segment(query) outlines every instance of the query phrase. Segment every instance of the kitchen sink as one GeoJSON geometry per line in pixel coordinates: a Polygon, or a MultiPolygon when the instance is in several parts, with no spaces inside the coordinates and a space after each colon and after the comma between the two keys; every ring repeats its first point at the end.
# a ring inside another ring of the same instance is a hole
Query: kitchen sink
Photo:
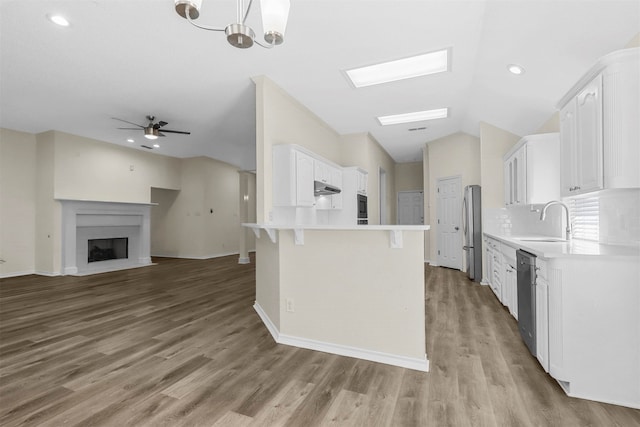
{"type": "Polygon", "coordinates": [[[527,242],[556,242],[563,243],[568,241],[566,240],[561,238],[545,237],[533,237],[531,238],[517,238],[515,239],[520,241],[527,242]]]}

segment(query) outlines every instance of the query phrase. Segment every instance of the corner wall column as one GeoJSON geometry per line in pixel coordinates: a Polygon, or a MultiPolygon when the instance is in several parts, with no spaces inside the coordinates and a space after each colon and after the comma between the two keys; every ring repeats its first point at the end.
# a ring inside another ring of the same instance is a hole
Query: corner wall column
{"type": "MultiPolygon", "coordinates": [[[[239,171],[239,216],[241,224],[249,222],[249,172],[243,171],[239,171]]],[[[250,263],[250,260],[248,252],[248,234],[251,230],[241,226],[240,229],[239,256],[238,264],[246,264],[250,263]]]]}

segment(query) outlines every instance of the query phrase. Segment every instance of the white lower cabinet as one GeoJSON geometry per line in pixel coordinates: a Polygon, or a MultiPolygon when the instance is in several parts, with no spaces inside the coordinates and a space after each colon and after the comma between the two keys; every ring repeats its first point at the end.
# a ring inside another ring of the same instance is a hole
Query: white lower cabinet
{"type": "Polygon", "coordinates": [[[502,302],[502,255],[500,251],[500,242],[494,239],[486,237],[485,240],[485,256],[487,272],[486,276],[487,282],[498,299],[502,302]]]}

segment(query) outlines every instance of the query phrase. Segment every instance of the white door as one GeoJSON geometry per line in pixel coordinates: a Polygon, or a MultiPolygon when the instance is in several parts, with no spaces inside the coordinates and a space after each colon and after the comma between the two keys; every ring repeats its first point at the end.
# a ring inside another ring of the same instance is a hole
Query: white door
{"type": "Polygon", "coordinates": [[[461,209],[461,177],[457,176],[456,177],[442,178],[437,180],[437,185],[436,189],[437,193],[437,244],[438,264],[443,267],[447,267],[461,270],[462,266],[461,209]]]}
{"type": "Polygon", "coordinates": [[[424,222],[424,206],[423,191],[403,191],[398,193],[398,225],[422,225],[424,222]]]}

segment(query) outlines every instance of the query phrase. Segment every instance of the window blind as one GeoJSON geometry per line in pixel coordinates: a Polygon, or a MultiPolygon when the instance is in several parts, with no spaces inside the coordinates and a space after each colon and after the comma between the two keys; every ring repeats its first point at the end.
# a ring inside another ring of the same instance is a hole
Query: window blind
{"type": "Polygon", "coordinates": [[[573,227],[573,237],[586,240],[599,241],[599,197],[587,197],[585,198],[576,198],[571,200],[571,219],[573,227]]]}

